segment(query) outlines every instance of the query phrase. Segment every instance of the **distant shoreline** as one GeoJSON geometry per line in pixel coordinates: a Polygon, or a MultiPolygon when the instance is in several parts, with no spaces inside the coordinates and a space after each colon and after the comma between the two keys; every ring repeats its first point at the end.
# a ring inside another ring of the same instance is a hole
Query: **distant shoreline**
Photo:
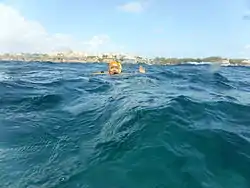
{"type": "MultiPolygon", "coordinates": [[[[250,63],[241,63],[235,64],[237,63],[232,63],[224,64],[226,63],[209,62],[196,63],[194,62],[189,62],[171,63],[162,64],[160,63],[153,63],[155,62],[148,64],[150,63],[141,62],[137,62],[139,63],[123,63],[126,64],[137,64],[142,63],[140,64],[155,65],[171,66],[176,65],[207,65],[212,64],[210,65],[217,64],[220,66],[249,66],[250,68],[250,63]]],[[[104,64],[108,62],[101,62],[103,61],[98,62],[92,61],[94,62],[84,61],[63,61],[65,62],[57,61],[44,61],[34,60],[30,61],[18,60],[4,60],[0,59],[0,63],[3,62],[15,62],[32,63],[36,62],[47,63],[60,63],[64,64],[77,63],[85,64],[90,63],[102,63],[104,64]]]]}
{"type": "Polygon", "coordinates": [[[79,54],[72,54],[64,54],[60,53],[54,54],[29,54],[25,53],[17,54],[0,54],[0,61],[7,61],[30,62],[44,62],[67,63],[106,63],[113,59],[116,59],[122,62],[128,62],[132,64],[143,63],[151,65],[153,64],[164,65],[188,64],[203,64],[214,63],[224,65],[239,65],[250,66],[250,60],[246,59],[233,59],[225,58],[217,56],[213,56],[204,58],[174,58],[158,57],[151,59],[138,56],[131,57],[127,57],[123,55],[105,55],[105,54],[97,56],[89,55],[90,56],[79,54]]]}

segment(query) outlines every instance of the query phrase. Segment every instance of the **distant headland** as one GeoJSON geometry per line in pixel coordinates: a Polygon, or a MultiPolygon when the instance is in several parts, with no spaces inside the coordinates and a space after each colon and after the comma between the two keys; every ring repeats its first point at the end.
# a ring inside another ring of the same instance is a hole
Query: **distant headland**
{"type": "Polygon", "coordinates": [[[138,63],[154,64],[171,65],[177,64],[194,63],[200,64],[205,63],[218,63],[228,65],[250,65],[250,59],[233,59],[225,58],[217,56],[213,56],[204,58],[173,58],[161,57],[151,58],[146,58],[139,56],[120,54],[105,53],[97,55],[89,55],[86,53],[69,51],[71,52],[66,52],[44,53],[19,53],[13,54],[15,53],[10,53],[0,54],[0,61],[22,61],[29,62],[33,61],[44,62],[68,62],[66,63],[75,62],[81,63],[98,62],[108,62],[113,59],[115,59],[123,62],[138,63]]]}

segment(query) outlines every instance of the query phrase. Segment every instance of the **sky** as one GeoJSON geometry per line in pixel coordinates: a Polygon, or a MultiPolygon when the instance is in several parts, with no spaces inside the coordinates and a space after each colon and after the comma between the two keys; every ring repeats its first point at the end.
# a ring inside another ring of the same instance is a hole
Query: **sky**
{"type": "Polygon", "coordinates": [[[250,58],[250,3],[246,0],[211,0],[207,1],[195,0],[143,0],[139,1],[119,0],[93,1],[81,0],[0,0],[0,52],[7,52],[11,53],[18,52],[29,52],[42,53],[71,50],[76,51],[81,51],[89,53],[100,53],[107,52],[126,53],[151,57],[195,57],[218,56],[233,58],[250,58]]]}

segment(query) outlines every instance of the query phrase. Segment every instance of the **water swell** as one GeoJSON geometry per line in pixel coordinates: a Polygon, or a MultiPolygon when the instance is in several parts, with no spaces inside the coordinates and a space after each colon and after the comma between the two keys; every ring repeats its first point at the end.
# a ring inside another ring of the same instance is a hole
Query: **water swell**
{"type": "MultiPolygon", "coordinates": [[[[19,72],[18,64],[7,64],[1,67],[7,76],[1,82],[0,105],[0,183],[5,187],[128,187],[249,187],[250,143],[249,118],[250,100],[247,94],[249,78],[242,75],[246,69],[225,67],[214,73],[209,72],[206,66],[186,66],[182,65],[167,67],[159,66],[148,68],[152,71],[144,75],[134,75],[110,77],[106,75],[92,76],[85,74],[87,65],[72,64],[68,65],[35,63],[21,66],[24,72],[19,72]],[[38,67],[46,75],[40,74],[36,77],[38,67]]],[[[95,66],[101,68],[101,64],[95,66]]],[[[133,68],[128,66],[129,71],[133,68]]],[[[94,65],[89,70],[93,69],[94,65]]]]}
{"type": "MultiPolygon", "coordinates": [[[[179,97],[172,100],[172,103],[167,107],[160,109],[156,109],[140,110],[140,115],[117,125],[121,127],[115,132],[112,128],[108,128],[105,130],[113,133],[112,140],[106,138],[109,138],[108,134],[101,134],[104,139],[95,140],[96,145],[95,148],[94,157],[91,165],[95,164],[95,167],[111,163],[122,163],[123,159],[125,160],[135,149],[139,153],[147,151],[147,154],[141,154],[140,157],[134,159],[134,161],[141,161],[143,158],[151,156],[151,154],[155,155],[157,148],[162,152],[166,152],[170,156],[178,161],[178,158],[186,158],[189,154],[192,161],[198,156],[193,154],[195,153],[201,157],[200,165],[203,165],[204,170],[213,177],[214,175],[213,169],[209,170],[204,163],[204,156],[210,156],[211,154],[206,151],[202,151],[204,146],[199,146],[199,143],[209,142],[211,138],[210,134],[221,134],[222,143],[228,143],[230,138],[224,135],[233,133],[229,132],[217,132],[221,130],[218,127],[214,129],[204,128],[198,127],[190,129],[192,122],[184,118],[185,115],[176,114],[176,111],[181,111],[180,109],[176,109],[176,103],[183,107],[184,106],[192,109],[193,105],[198,105],[203,106],[198,103],[196,104],[184,97],[179,97]],[[204,140],[206,137],[201,136],[200,132],[208,137],[208,141],[204,140]],[[178,138],[173,136],[174,134],[179,135],[178,138]],[[138,125],[138,121],[140,122],[140,126],[138,125]],[[155,138],[165,138],[163,139],[157,139],[155,138]],[[151,120],[150,124],[148,120],[151,120]],[[155,144],[152,144],[154,140],[155,144]],[[177,125],[182,125],[181,127],[177,125]]],[[[168,165],[178,163],[171,160],[168,165]]],[[[248,155],[249,158],[249,151],[245,155],[245,163],[248,155]]],[[[183,160],[183,165],[179,166],[181,167],[188,165],[183,160]]],[[[221,156],[217,152],[217,158],[225,156],[226,155],[221,156]]],[[[248,176],[246,172],[244,175],[247,181],[248,176]]],[[[208,183],[213,184],[207,176],[208,183]]],[[[237,140],[237,134],[232,134],[236,136],[233,140],[237,140]]],[[[198,175],[198,167],[195,173],[198,175]]],[[[189,182],[193,184],[194,179],[189,182]]],[[[195,112],[201,112],[200,109],[195,112]]],[[[189,112],[187,108],[185,112],[189,112]]],[[[218,141],[219,138],[213,140],[218,141]]],[[[239,140],[242,137],[238,136],[239,140]]],[[[244,152],[248,151],[246,148],[244,152]]],[[[211,148],[212,151],[215,148],[211,148]]],[[[243,156],[237,156],[238,158],[243,156]]],[[[164,182],[162,178],[161,182],[164,182]]],[[[196,184],[201,185],[196,182],[196,184]]],[[[176,182],[172,184],[178,183],[176,182]]]]}

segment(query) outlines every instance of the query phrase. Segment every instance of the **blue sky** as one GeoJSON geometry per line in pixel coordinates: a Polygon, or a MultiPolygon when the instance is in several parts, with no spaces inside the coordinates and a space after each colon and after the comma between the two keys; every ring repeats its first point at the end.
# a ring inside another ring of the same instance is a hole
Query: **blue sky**
{"type": "MultiPolygon", "coordinates": [[[[216,55],[230,57],[249,57],[250,53],[250,21],[242,19],[249,9],[247,0],[211,0],[207,1],[195,0],[152,0],[138,1],[116,0],[96,1],[76,0],[72,1],[66,0],[0,0],[0,2],[10,6],[19,11],[22,16],[26,19],[35,21],[43,26],[48,34],[63,33],[71,36],[80,41],[88,41],[92,36],[107,35],[112,43],[114,48],[116,47],[125,52],[136,53],[140,55],[153,56],[190,57],[199,57],[216,55]]],[[[103,47],[104,52],[106,47],[103,47]]]]}

